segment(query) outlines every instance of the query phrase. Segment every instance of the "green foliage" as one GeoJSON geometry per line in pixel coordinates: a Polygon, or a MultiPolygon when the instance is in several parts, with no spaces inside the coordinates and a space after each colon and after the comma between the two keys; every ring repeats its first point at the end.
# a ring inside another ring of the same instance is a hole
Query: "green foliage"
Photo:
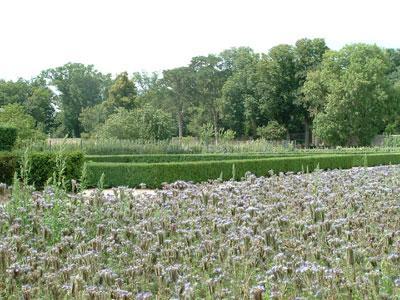
{"type": "Polygon", "coordinates": [[[35,129],[35,120],[32,116],[28,114],[25,107],[20,104],[7,104],[7,105],[0,107],[0,124],[2,125],[14,127],[17,129],[17,133],[18,141],[21,141],[31,139],[35,140],[40,139],[44,139],[45,137],[44,133],[39,130],[35,129]]]}
{"type": "Polygon", "coordinates": [[[89,134],[94,132],[98,129],[100,125],[104,124],[110,114],[109,110],[104,103],[101,103],[93,106],[84,108],[80,114],[79,116],[79,120],[85,133],[89,134]]]}
{"type": "Polygon", "coordinates": [[[18,157],[16,154],[9,152],[0,152],[0,183],[5,183],[9,185],[13,182],[12,181],[14,174],[17,170],[17,167],[18,157]]]}
{"type": "Polygon", "coordinates": [[[93,65],[87,65],[76,63],[68,63],[63,66],[43,72],[42,76],[50,80],[51,84],[55,86],[60,94],[60,104],[62,117],[61,119],[63,127],[66,132],[63,132],[62,135],[69,134],[70,136],[79,137],[82,130],[82,126],[79,120],[79,115],[83,109],[97,104],[105,100],[107,96],[107,90],[111,83],[111,76],[103,74],[96,70],[93,65]]]}
{"type": "Polygon", "coordinates": [[[388,67],[388,60],[383,50],[376,46],[361,44],[357,44],[344,47],[339,51],[329,51],[325,56],[318,74],[308,78],[304,91],[307,97],[311,99],[321,99],[324,108],[317,114],[314,121],[314,133],[328,145],[368,145],[376,134],[384,129],[384,120],[389,117],[393,101],[391,87],[387,77],[388,67]]]}
{"type": "Polygon", "coordinates": [[[131,109],[137,107],[136,99],[137,93],[136,87],[133,81],[130,80],[127,72],[123,72],[117,76],[110,88],[109,87],[108,97],[104,104],[109,111],[113,111],[118,108],[122,108],[131,109]]]}
{"type": "Polygon", "coordinates": [[[219,136],[221,142],[229,142],[234,140],[236,135],[236,133],[235,131],[230,129],[224,130],[225,129],[220,129],[219,136]]]}
{"type": "Polygon", "coordinates": [[[16,142],[17,136],[17,130],[15,127],[1,126],[0,127],[0,151],[10,151],[14,146],[16,142]]]}
{"type": "Polygon", "coordinates": [[[86,156],[86,161],[97,162],[110,162],[133,163],[150,163],[173,162],[208,161],[233,160],[253,159],[262,158],[274,157],[278,156],[282,157],[291,156],[298,156],[309,155],[306,153],[296,153],[244,153],[242,154],[238,153],[216,154],[160,154],[116,155],[90,155],[86,156]]]}
{"type": "Polygon", "coordinates": [[[208,124],[203,124],[200,129],[200,136],[199,134],[200,140],[203,144],[208,145],[211,143],[214,136],[214,126],[210,123],[206,123],[208,124]]]}
{"type": "Polygon", "coordinates": [[[29,178],[29,184],[34,184],[35,187],[40,188],[44,186],[48,179],[53,177],[54,172],[59,172],[60,159],[65,160],[65,164],[62,171],[65,181],[68,187],[71,179],[79,179],[81,176],[82,167],[84,162],[84,156],[82,152],[76,151],[72,152],[68,152],[62,153],[62,159],[57,152],[37,152],[27,153],[28,157],[23,159],[25,153],[16,154],[8,152],[0,152],[0,182],[4,182],[10,185],[14,174],[14,173],[21,169],[25,170],[28,174],[22,174],[24,178],[29,178]],[[29,162],[29,166],[24,164],[24,162],[29,162]]]}
{"type": "Polygon", "coordinates": [[[257,159],[237,160],[211,161],[185,162],[161,163],[101,163],[89,162],[87,166],[88,170],[88,181],[90,186],[96,186],[99,179],[104,172],[105,178],[104,186],[108,187],[115,186],[125,186],[138,187],[141,183],[145,183],[147,187],[154,188],[160,187],[163,182],[173,182],[179,180],[197,182],[201,182],[213,179],[218,179],[223,173],[223,179],[227,180],[231,179],[232,173],[232,165],[235,165],[234,172],[237,179],[244,177],[245,173],[249,171],[258,176],[266,176],[269,170],[273,170],[275,173],[284,172],[301,172],[306,165],[309,170],[320,169],[345,169],[357,166],[364,166],[366,156],[368,166],[373,166],[385,164],[392,164],[400,163],[400,153],[379,153],[377,154],[350,154],[312,155],[296,157],[278,157],[257,159]]]}
{"type": "MultiPolygon", "coordinates": [[[[67,152],[63,153],[61,158],[57,152],[50,152],[30,153],[31,169],[29,177],[31,181],[31,183],[40,188],[44,186],[44,185],[48,179],[53,177],[54,172],[60,172],[60,167],[61,159],[66,162],[63,168],[62,173],[64,176],[66,183],[69,183],[71,179],[79,179],[81,176],[82,167],[84,162],[84,156],[81,152],[75,151],[77,152],[67,152]]],[[[60,180],[60,174],[61,173],[57,174],[60,180]]]]}
{"type": "Polygon", "coordinates": [[[269,122],[268,122],[267,126],[258,127],[257,130],[257,134],[262,138],[268,140],[272,140],[276,141],[279,140],[283,140],[286,138],[287,134],[287,129],[282,125],[275,121],[271,121],[269,122]]]}
{"type": "Polygon", "coordinates": [[[106,120],[105,124],[98,128],[97,136],[103,138],[107,138],[128,139],[133,140],[137,139],[150,140],[163,140],[172,137],[173,133],[173,121],[170,115],[159,109],[156,109],[149,105],[145,105],[144,107],[130,111],[122,108],[119,109],[106,120]]]}
{"type": "Polygon", "coordinates": [[[170,111],[175,115],[177,119],[178,129],[178,136],[182,137],[184,132],[185,126],[186,117],[188,113],[189,108],[194,105],[195,97],[195,80],[194,73],[192,69],[188,67],[182,67],[178,68],[164,71],[163,74],[162,84],[166,87],[165,92],[167,96],[167,105],[170,111]]]}

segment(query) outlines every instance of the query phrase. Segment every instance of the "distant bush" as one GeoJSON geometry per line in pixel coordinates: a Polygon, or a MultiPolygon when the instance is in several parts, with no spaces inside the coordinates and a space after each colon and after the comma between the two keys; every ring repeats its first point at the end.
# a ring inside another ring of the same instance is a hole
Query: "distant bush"
{"type": "Polygon", "coordinates": [[[16,142],[17,138],[17,130],[15,127],[5,126],[0,126],[0,151],[9,151],[12,149],[16,142]]]}
{"type": "Polygon", "coordinates": [[[161,140],[171,138],[174,133],[174,124],[171,115],[161,110],[148,105],[145,105],[144,107],[132,110],[128,110],[121,108],[117,110],[114,114],[110,115],[103,125],[98,127],[95,136],[103,138],[132,139],[155,140],[161,140]]]}
{"type": "Polygon", "coordinates": [[[267,140],[275,140],[275,141],[279,140],[283,140],[286,138],[287,134],[287,129],[282,125],[275,121],[272,121],[268,122],[267,126],[258,127],[257,130],[257,135],[267,140]]]}
{"type": "Polygon", "coordinates": [[[383,153],[381,154],[340,154],[279,157],[257,159],[239,160],[208,161],[186,162],[158,163],[96,163],[92,162],[87,164],[88,176],[89,185],[95,186],[102,174],[106,174],[104,184],[109,187],[120,186],[125,186],[138,187],[141,183],[145,183],[148,187],[155,188],[160,187],[163,182],[173,182],[179,180],[201,182],[219,178],[222,173],[222,179],[227,180],[232,178],[232,166],[235,165],[235,174],[236,178],[242,178],[245,173],[249,171],[258,176],[263,176],[267,175],[269,170],[276,172],[296,172],[308,170],[312,171],[318,167],[321,169],[346,169],[355,166],[374,166],[383,164],[400,163],[400,153],[383,153]]]}

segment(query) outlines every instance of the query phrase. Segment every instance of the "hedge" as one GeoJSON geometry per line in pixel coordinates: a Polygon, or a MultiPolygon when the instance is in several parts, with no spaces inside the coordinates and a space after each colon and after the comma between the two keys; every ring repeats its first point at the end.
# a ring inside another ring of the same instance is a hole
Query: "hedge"
{"type": "Polygon", "coordinates": [[[17,137],[17,129],[14,127],[0,126],[0,151],[10,151],[13,147],[15,144],[17,137]]]}
{"type": "Polygon", "coordinates": [[[163,182],[173,182],[177,180],[182,180],[196,182],[201,182],[219,178],[222,172],[224,181],[232,178],[232,166],[235,165],[236,178],[242,178],[247,171],[249,171],[258,176],[267,175],[269,170],[274,170],[274,172],[298,172],[306,169],[313,170],[318,166],[322,169],[346,169],[355,166],[362,166],[366,163],[365,158],[366,156],[368,166],[374,166],[384,164],[395,164],[400,163],[400,153],[384,153],[380,154],[345,154],[313,155],[294,157],[277,157],[257,159],[239,160],[209,161],[187,162],[157,163],[104,163],[88,162],[88,177],[89,185],[95,186],[101,175],[105,173],[105,186],[111,187],[116,186],[125,186],[136,187],[143,183],[152,188],[159,188],[163,182]]]}
{"type": "Polygon", "coordinates": [[[0,152],[0,183],[2,183],[11,184],[12,182],[13,176],[16,169],[18,159],[17,155],[9,152],[0,152]]]}
{"type": "Polygon", "coordinates": [[[342,153],[333,151],[331,152],[323,152],[319,153],[307,152],[298,152],[276,153],[245,153],[209,154],[149,154],[117,155],[87,155],[86,157],[87,161],[96,162],[142,163],[152,163],[175,162],[213,161],[228,160],[262,159],[276,157],[292,157],[325,155],[330,154],[360,154],[360,152],[356,153],[342,153]]]}
{"type": "MultiPolygon", "coordinates": [[[[31,170],[29,175],[31,184],[34,184],[36,188],[42,188],[46,182],[53,174],[56,169],[56,160],[57,152],[34,152],[29,154],[31,165],[31,170]]],[[[21,159],[20,160],[21,154],[17,154],[9,152],[4,152],[0,154],[0,182],[4,182],[8,184],[11,184],[15,171],[19,170],[21,159]]],[[[65,153],[66,162],[65,177],[68,183],[72,179],[79,179],[81,175],[81,172],[84,161],[84,157],[83,152],[75,151],[65,153]]]]}
{"type": "Polygon", "coordinates": [[[226,160],[237,160],[248,159],[265,158],[281,156],[301,156],[309,154],[289,153],[250,153],[248,154],[153,154],[131,155],[90,155],[86,156],[87,161],[100,162],[109,162],[132,163],[157,163],[170,162],[203,161],[226,160]]]}

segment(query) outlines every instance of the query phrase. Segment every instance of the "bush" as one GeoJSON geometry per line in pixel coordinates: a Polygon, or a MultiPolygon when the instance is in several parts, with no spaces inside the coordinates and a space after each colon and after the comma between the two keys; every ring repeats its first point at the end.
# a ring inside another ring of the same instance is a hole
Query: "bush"
{"type": "MultiPolygon", "coordinates": [[[[29,157],[31,165],[31,169],[29,175],[30,183],[35,185],[36,188],[42,188],[50,177],[51,178],[56,170],[56,162],[57,152],[34,152],[29,154],[29,157]]],[[[21,161],[20,160],[21,155],[8,152],[0,153],[0,182],[4,182],[8,184],[11,184],[15,171],[19,170],[21,161]]],[[[84,155],[80,152],[76,151],[74,152],[65,152],[66,166],[64,174],[67,184],[72,179],[80,179],[81,171],[84,161],[84,155]]]]}
{"type": "Polygon", "coordinates": [[[13,147],[15,145],[17,138],[17,130],[15,127],[1,126],[0,127],[0,151],[10,151],[13,147]]]}
{"type": "MultiPolygon", "coordinates": [[[[56,162],[57,152],[38,152],[30,154],[31,162],[31,170],[30,174],[31,182],[36,187],[42,188],[48,179],[52,177],[54,172],[56,171],[56,162]]],[[[79,179],[81,175],[81,171],[84,163],[84,156],[82,152],[76,151],[74,152],[68,152],[64,154],[66,163],[64,175],[66,181],[69,185],[70,179],[79,179]]]]}
{"type": "Polygon", "coordinates": [[[143,183],[152,188],[159,188],[164,181],[170,183],[179,180],[201,182],[219,178],[222,173],[222,179],[227,180],[232,177],[232,166],[235,165],[235,170],[236,178],[242,178],[245,173],[249,171],[258,176],[266,176],[269,170],[276,172],[297,172],[308,169],[313,171],[317,166],[321,169],[346,169],[355,166],[363,166],[367,163],[368,166],[374,166],[382,164],[400,163],[400,154],[396,153],[385,154],[344,154],[318,155],[295,157],[278,157],[248,160],[203,161],[195,162],[151,163],[87,163],[88,179],[89,185],[95,186],[102,174],[105,173],[105,186],[111,187],[120,186],[125,186],[136,187],[143,183]]]}
{"type": "Polygon", "coordinates": [[[275,121],[271,121],[269,122],[268,122],[267,126],[258,127],[257,130],[257,135],[267,140],[284,140],[286,137],[287,133],[287,129],[282,125],[275,121]]]}
{"type": "Polygon", "coordinates": [[[16,154],[9,152],[0,152],[0,183],[2,183],[11,184],[12,182],[13,176],[17,168],[17,163],[18,159],[16,154]]]}

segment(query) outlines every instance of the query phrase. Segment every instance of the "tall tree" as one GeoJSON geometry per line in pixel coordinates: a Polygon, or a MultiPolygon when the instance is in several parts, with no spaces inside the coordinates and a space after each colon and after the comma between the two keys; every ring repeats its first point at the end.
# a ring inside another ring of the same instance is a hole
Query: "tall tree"
{"type": "Polygon", "coordinates": [[[176,116],[178,125],[178,134],[179,138],[182,138],[184,131],[185,126],[184,121],[189,108],[191,106],[194,104],[195,90],[195,80],[194,73],[192,69],[188,67],[182,67],[178,68],[164,71],[162,81],[166,88],[165,92],[168,94],[168,102],[171,106],[173,112],[176,116]]]}
{"type": "Polygon", "coordinates": [[[391,85],[387,75],[389,64],[388,58],[384,51],[375,45],[355,44],[344,47],[339,51],[330,51],[325,55],[320,69],[306,80],[304,91],[306,98],[311,99],[322,98],[323,109],[317,113],[314,122],[314,133],[328,145],[368,145],[376,134],[383,130],[388,112],[394,100],[391,96],[391,85]]]}
{"type": "Polygon", "coordinates": [[[223,111],[222,122],[224,127],[232,129],[240,136],[247,134],[255,134],[257,126],[255,125],[256,121],[252,112],[253,107],[250,104],[256,100],[256,70],[259,59],[259,55],[254,53],[250,48],[240,47],[242,48],[232,48],[221,53],[225,67],[230,73],[230,75],[224,84],[222,90],[222,97],[223,111]]]}
{"type": "Polygon", "coordinates": [[[106,101],[106,105],[111,111],[117,108],[121,108],[132,109],[137,107],[136,98],[137,94],[137,90],[134,82],[128,78],[128,72],[123,72],[117,76],[113,83],[109,89],[108,93],[108,97],[106,101]]]}
{"type": "Polygon", "coordinates": [[[24,104],[27,99],[31,93],[31,86],[29,81],[28,81],[21,78],[16,81],[10,81],[0,80],[0,106],[11,104],[24,104]]]}
{"type": "Polygon", "coordinates": [[[190,66],[195,71],[195,78],[197,95],[200,108],[199,111],[211,117],[211,121],[215,132],[216,142],[218,139],[219,126],[222,107],[222,102],[221,98],[222,94],[222,88],[230,72],[224,66],[222,58],[215,55],[209,55],[207,56],[200,56],[192,58],[190,66]]]}
{"type": "Polygon", "coordinates": [[[60,94],[59,96],[62,115],[63,124],[69,134],[76,137],[80,136],[82,129],[82,127],[78,117],[84,108],[93,106],[105,100],[107,94],[107,90],[111,83],[111,75],[105,75],[96,70],[93,65],[86,65],[78,63],[68,63],[66,65],[45,71],[43,76],[50,79],[52,85],[54,85],[60,94]]]}
{"type": "Polygon", "coordinates": [[[302,89],[308,73],[316,69],[320,64],[326,51],[328,50],[324,39],[317,38],[315,39],[309,39],[305,38],[297,41],[296,44],[296,60],[297,66],[296,75],[296,79],[298,83],[297,103],[300,107],[300,112],[304,117],[304,133],[305,147],[308,148],[311,142],[312,137],[311,132],[312,116],[309,111],[310,107],[308,106],[311,102],[306,99],[302,89]]]}
{"type": "Polygon", "coordinates": [[[288,45],[278,45],[270,50],[267,55],[264,55],[258,66],[258,70],[259,82],[257,86],[257,90],[260,103],[259,105],[262,114],[269,120],[274,120],[283,125],[290,131],[298,132],[299,126],[299,109],[296,104],[297,92],[299,84],[296,78],[297,69],[296,56],[296,51],[295,47],[288,45]]]}

